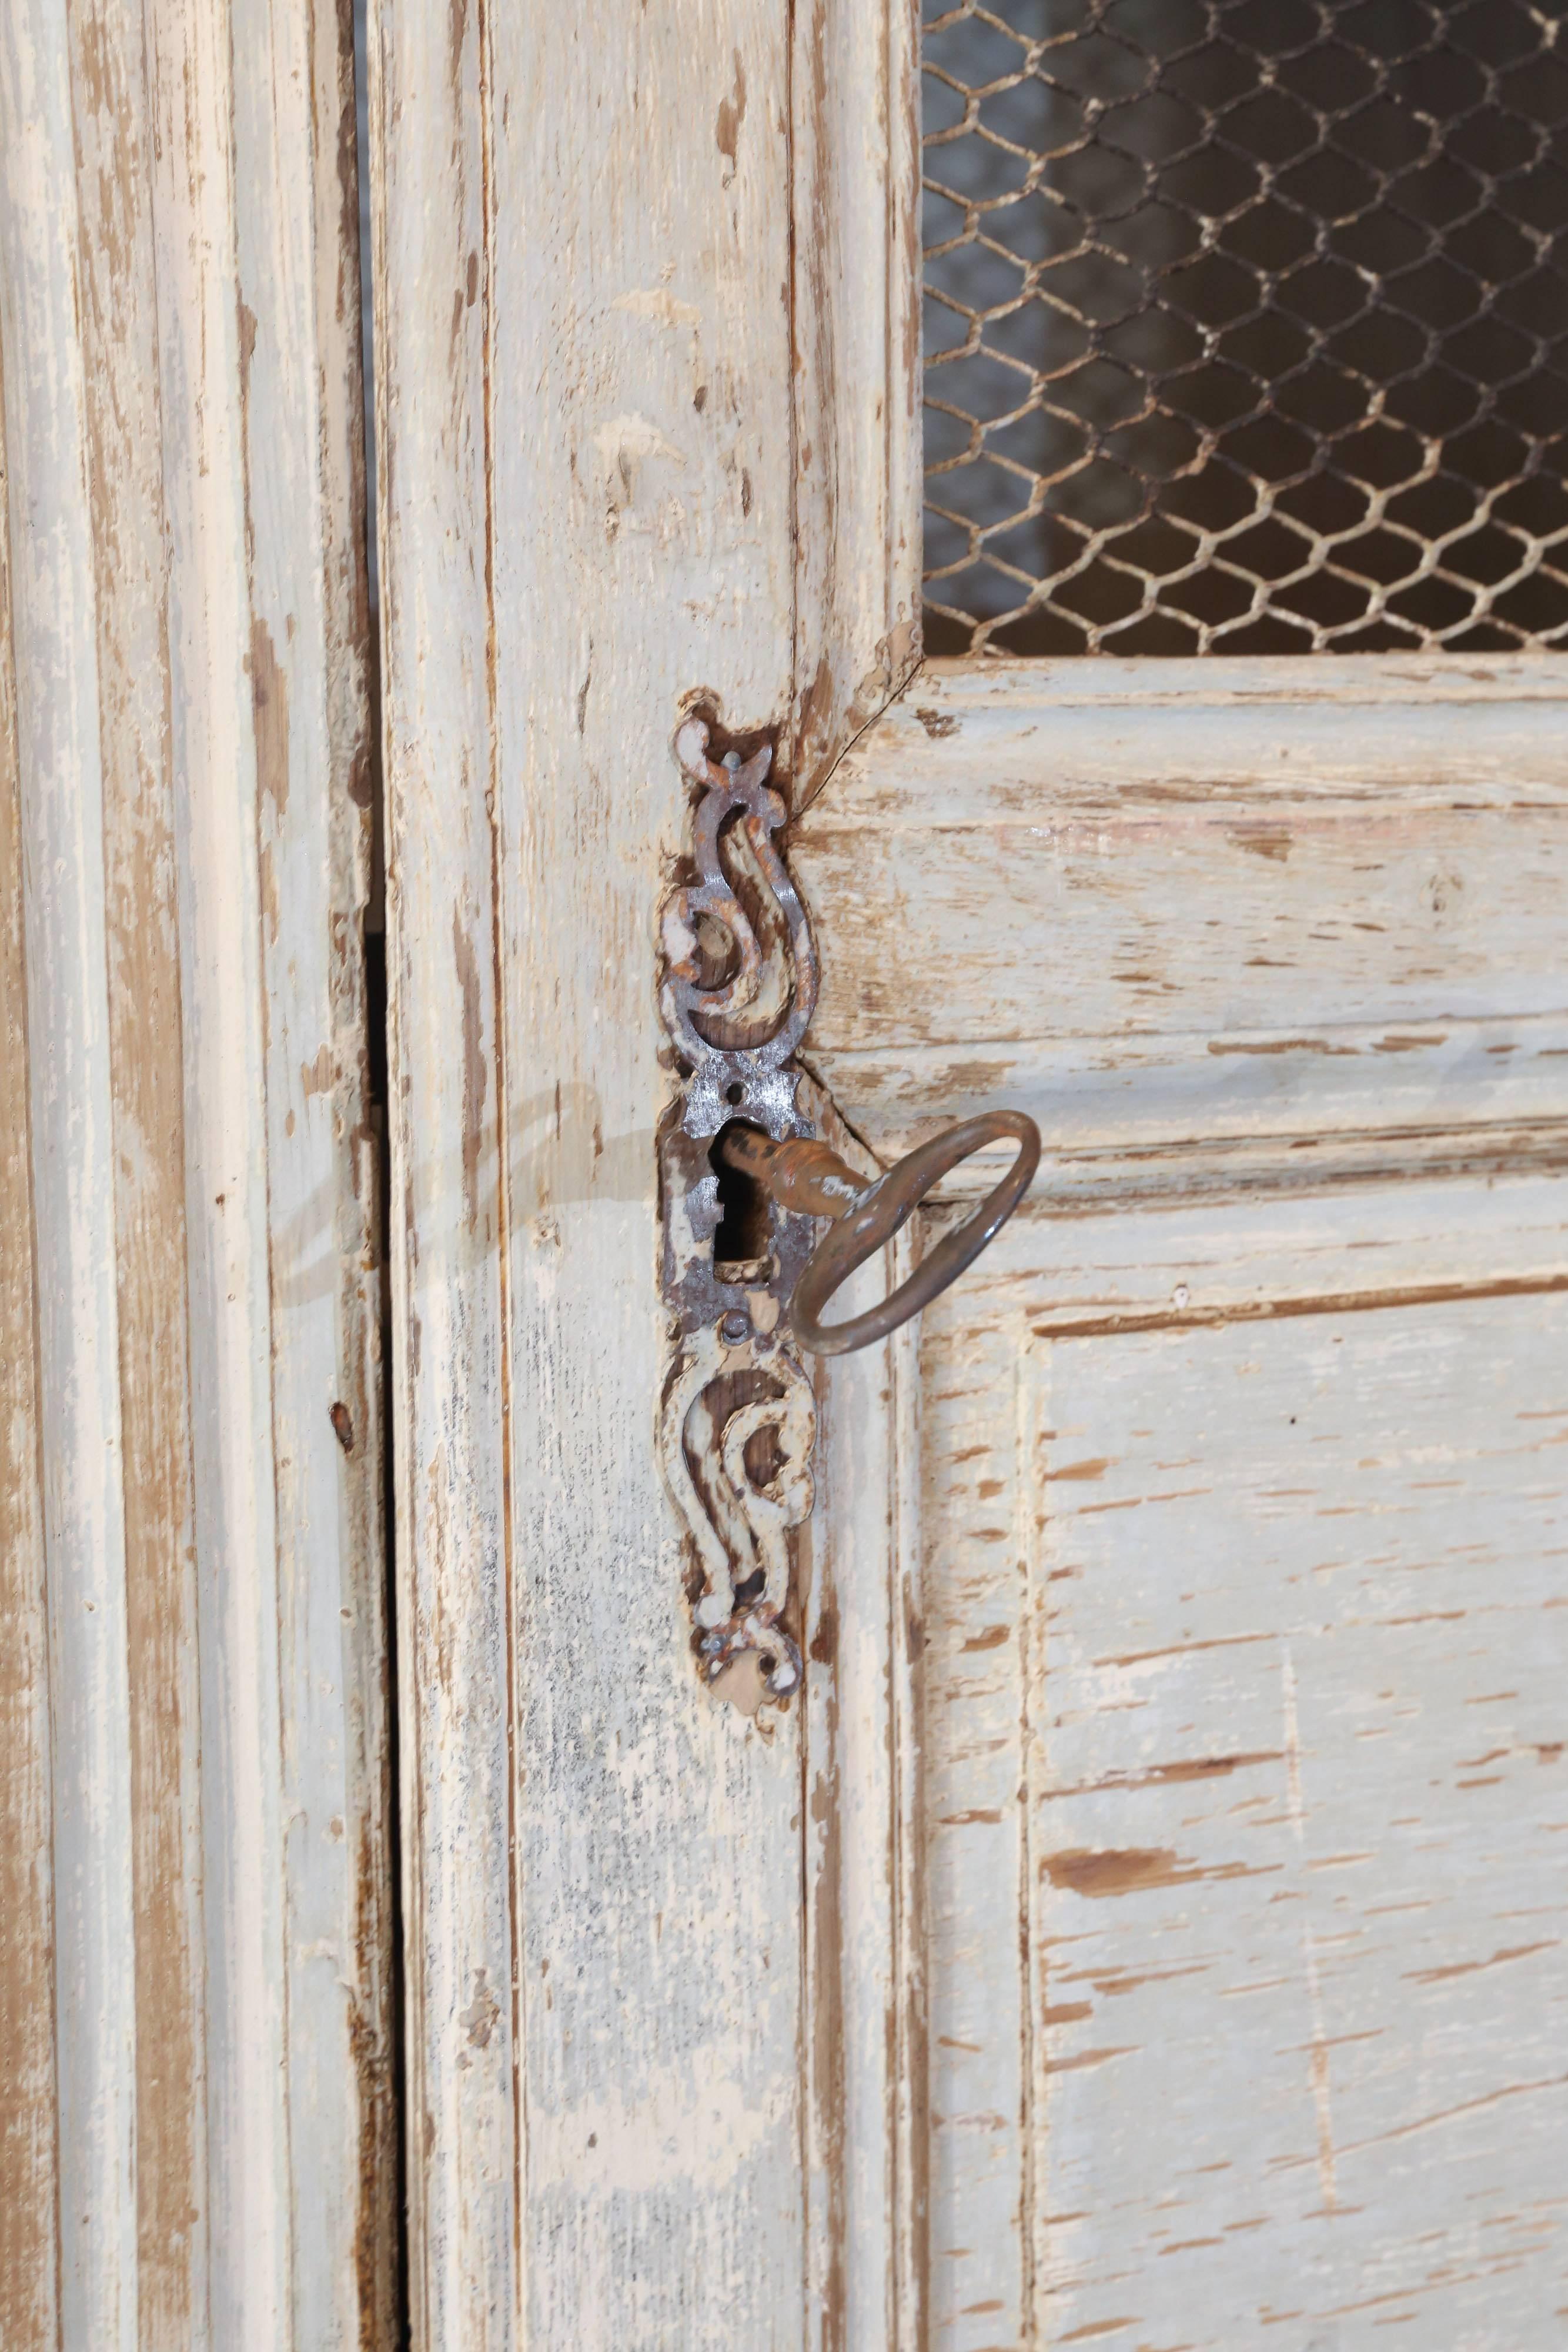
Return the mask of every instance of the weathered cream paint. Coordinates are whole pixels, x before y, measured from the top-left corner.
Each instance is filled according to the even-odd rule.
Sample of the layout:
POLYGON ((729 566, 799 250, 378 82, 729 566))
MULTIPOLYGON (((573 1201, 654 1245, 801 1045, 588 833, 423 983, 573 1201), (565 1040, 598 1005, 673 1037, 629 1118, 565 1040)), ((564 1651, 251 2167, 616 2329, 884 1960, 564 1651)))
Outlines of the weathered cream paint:
MULTIPOLYGON (((910 674, 918 538, 911 13, 888 2, 451 16, 382 2, 371 29, 391 871, 395 1265, 414 2340, 424 2347, 803 2343, 836 2352, 1046 2341, 1081 2283, 1041 2254, 1044 2167, 1099 2161, 1041 2136, 1050 2068, 1032 1884, 987 1871, 990 1825, 932 1813, 951 1730, 939 1654, 995 1676, 995 1803, 1031 1816, 1032 1727, 1051 1705, 1050 1655, 969 1613, 951 1516, 958 1423, 1006 1456, 1010 1517, 958 1531, 1015 1594, 1044 1541, 1033 1526, 1053 1331, 1064 1350, 1219 1349, 1256 1320, 1280 1382, 1292 1330, 1549 1316, 1562 1272, 1561 1050, 1568 1012, 1554 986, 1563 664, 989 665, 910 674), (695 1682, 654 1461, 662 1359, 653 1139, 668 1088, 660 1063, 651 933, 685 815, 670 740, 685 697, 736 730, 774 730, 798 810, 793 850, 818 925, 827 988, 808 1055, 878 1150, 998 1099, 1038 1107, 1049 1128, 1042 1211, 946 1311, 985 1325, 953 1372, 909 1335, 824 1373, 802 1706, 774 1722, 707 1701, 695 1682), (989 2076, 965 2141, 946 2004, 980 2013, 989 2076), (936 1832, 976 1831, 967 1895, 936 1832)), ((1295 1946, 1309 2043, 1333 1999, 1332 1969, 1295 1946)), ((1453 1402, 1448 1338, 1412 1412, 1439 1423, 1453 1402)))
MULTIPOLYGON (((889 1784, 863 1767, 818 1832, 824 1854, 866 1817, 917 1865, 886 1897, 886 1943, 912 1918, 920 1961, 901 1978, 885 2037, 914 2053, 916 2145, 892 2207, 915 2280, 896 2325, 858 2315, 846 2342, 985 2347, 1098 2340, 1228 2347, 1276 2323, 1348 2346, 1405 2321, 1447 2346, 1538 2341, 1562 2301, 1555 2156, 1568 2086, 1546 2022, 1564 2000, 1560 1875, 1568 1642, 1560 1394, 1568 1307, 1568 1010, 1561 953, 1565 666, 1553 661, 937 665, 860 741, 794 835, 793 862, 812 905, 825 978, 813 1059, 845 1117, 887 1155, 953 1114, 1013 1099, 1041 1118, 1047 1151, 1030 1208, 926 1319, 918 1375, 871 1391, 865 1368, 830 1368, 813 1555, 824 1591, 919 1592, 904 1696, 890 1608, 878 1754, 896 1755, 901 1714, 920 1726, 889 1784), (890 1480, 875 1437, 910 1429, 890 1480)), ((888 2163, 891 2114, 843 2097, 843 2175, 888 2163)), ((818 1965, 814 1998, 837 2000, 837 1958, 818 1965)))
POLYGON ((918 95, 919 13, 914 0, 803 0, 789 10, 789 142, 795 515, 794 694, 790 726, 781 747, 798 809, 815 797, 848 743, 879 713, 918 661, 923 475, 921 388, 918 95))
POLYGON ((1560 1181, 1504 1177, 1489 1183, 1414 1183, 1055 1221, 1048 1196, 925 1323, 922 1450, 931 2141, 931 2328, 962 2347, 1104 2339, 1229 2347, 1269 2327, 1359 2346, 1402 2321, 1445 2347, 1547 2341, 1562 2300, 1561 2143, 1568 2082, 1556 2020, 1568 1996, 1561 1856, 1568 1789, 1568 1589, 1561 1453, 1568 1421, 1568 1225, 1560 1181), (1440 1269, 1458 1294, 1434 1302, 1420 1282, 1440 1269))
POLYGON ((5 746, 22 864, 5 863, 26 982, 7 979, 8 1103, 29 1105, 5 1203, 7 1299, 37 1336, 8 1365, 14 1707, 23 1740, 6 1782, 10 1981, 53 1990, 25 2034, 25 2110, 7 2119, 0 2193, 17 2251, 0 2287, 7 2347, 390 2344, 394 2319, 375 1180, 367 1110, 361 919, 368 865, 367 697, 350 58, 336 10, 74 5, 13 12, 0 36, 0 362, 8 470, 5 746), (30 1444, 42 1479, 42 1562, 26 1496, 30 1444), (41 1574, 49 1622, 47 1657, 31 1627, 41 1574))
MULTIPOLYGON (((0 1128, 0 2044, 8 2053, 0 2087, 0 2337, 28 2351, 58 2345, 58 2279, 56 2255, 59 2156, 54 2058, 53 1895, 46 1575, 27 1038, 20 805, 7 537, 0 534, 0 1098, 13 1108, 0 1128)), ((5 415, 0 404, 0 476, 5 472, 5 415)))
POLYGON ((1378 658, 933 664, 851 754, 791 843, 795 871, 823 927, 823 991, 808 1052, 848 1118, 879 1150, 902 1150, 927 1124, 1007 1098, 1036 1115, 1051 1150, 1122 1151, 1170 1144, 1525 1122, 1561 1109, 1568 997, 1563 980, 1562 908, 1568 881, 1568 661, 1558 656, 1458 662, 1378 658))
POLYGON ((653 917, 664 856, 681 841, 685 795, 670 744, 684 697, 704 689, 731 727, 781 725, 790 704, 792 614, 786 11, 770 7, 661 17, 619 5, 587 25, 561 11, 447 17, 386 5, 371 28, 394 1121, 393 1211, 404 1691, 413 2311, 422 2346, 793 2343, 800 2333, 799 1716, 767 1728, 701 1691, 687 1647, 678 1543, 654 1462, 664 1329, 656 1284, 653 1130, 666 1095, 655 1006, 653 917))
POLYGON ((394 1236, 405 1743, 413 2305, 419 2342, 796 2343, 803 2322, 800 1712, 770 1723, 702 1696, 685 1644, 678 1541, 653 1460, 664 1338, 656 1286, 654 1129, 668 1096, 655 1007, 653 916, 686 814, 671 739, 685 701, 700 697, 728 729, 773 730, 783 784, 804 797, 908 672, 917 649, 912 9, 830 0, 801 16, 771 0, 666 17, 619 4, 587 25, 562 12, 425 14, 383 0, 371 27, 395 1133, 394 1236), (896 251, 855 233, 862 209, 899 225, 896 251))

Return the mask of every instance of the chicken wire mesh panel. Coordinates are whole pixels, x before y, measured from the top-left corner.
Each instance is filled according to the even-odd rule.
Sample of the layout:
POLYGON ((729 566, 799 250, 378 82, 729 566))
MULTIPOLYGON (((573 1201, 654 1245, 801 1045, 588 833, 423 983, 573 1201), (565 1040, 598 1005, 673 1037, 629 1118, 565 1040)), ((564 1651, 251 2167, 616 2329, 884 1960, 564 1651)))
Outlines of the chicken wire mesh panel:
POLYGON ((1190 653, 1553 646, 1568 641, 1568 8, 1500 0, 998 0, 927 11, 925 27, 925 636, 931 651, 1190 653))

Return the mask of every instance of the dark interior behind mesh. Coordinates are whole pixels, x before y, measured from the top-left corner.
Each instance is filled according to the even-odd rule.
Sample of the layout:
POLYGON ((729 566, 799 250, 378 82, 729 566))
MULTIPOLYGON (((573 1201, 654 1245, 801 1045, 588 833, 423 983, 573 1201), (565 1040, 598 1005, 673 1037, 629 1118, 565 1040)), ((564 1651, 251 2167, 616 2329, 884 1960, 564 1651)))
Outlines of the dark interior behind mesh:
POLYGON ((1568 639, 1568 3, 1494 0, 998 0, 928 13, 925 30, 926 640, 930 651, 1189 653, 1545 646, 1568 639))

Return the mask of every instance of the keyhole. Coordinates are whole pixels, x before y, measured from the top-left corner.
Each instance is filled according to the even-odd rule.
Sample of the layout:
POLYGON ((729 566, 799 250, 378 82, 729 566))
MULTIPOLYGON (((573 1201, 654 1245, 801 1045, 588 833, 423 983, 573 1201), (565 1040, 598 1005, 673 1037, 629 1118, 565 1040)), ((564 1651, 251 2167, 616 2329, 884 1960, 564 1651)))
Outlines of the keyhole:
POLYGON ((758 1262, 766 1260, 768 1253, 768 1201, 765 1191, 752 1176, 727 1164, 720 1150, 727 1134, 748 1122, 730 1121, 710 1147, 710 1160, 716 1175, 721 1215, 714 1243, 715 1274, 719 1281, 755 1280, 758 1262))

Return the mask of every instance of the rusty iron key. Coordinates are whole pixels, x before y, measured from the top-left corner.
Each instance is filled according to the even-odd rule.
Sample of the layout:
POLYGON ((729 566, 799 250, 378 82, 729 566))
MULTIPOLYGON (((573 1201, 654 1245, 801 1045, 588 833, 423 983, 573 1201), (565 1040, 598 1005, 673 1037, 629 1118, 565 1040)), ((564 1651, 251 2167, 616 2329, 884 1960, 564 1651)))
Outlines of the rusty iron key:
POLYGON ((926 1306, 973 1263, 1024 1197, 1038 1168, 1041 1139, 1035 1121, 1020 1112, 1001 1109, 962 1121, 920 1146, 868 1185, 827 1144, 811 1139, 776 1139, 757 1129, 737 1123, 723 1137, 718 1152, 727 1164, 752 1180, 785 1208, 833 1221, 803 1270, 786 1309, 796 1340, 805 1350, 821 1355, 844 1354, 881 1339, 926 1306), (1013 1163, 966 1222, 940 1240, 907 1278, 874 1307, 835 1325, 823 1324, 821 1315, 843 1282, 896 1233, 938 1181, 966 1159, 995 1142, 1011 1139, 1019 1146, 1013 1163))

